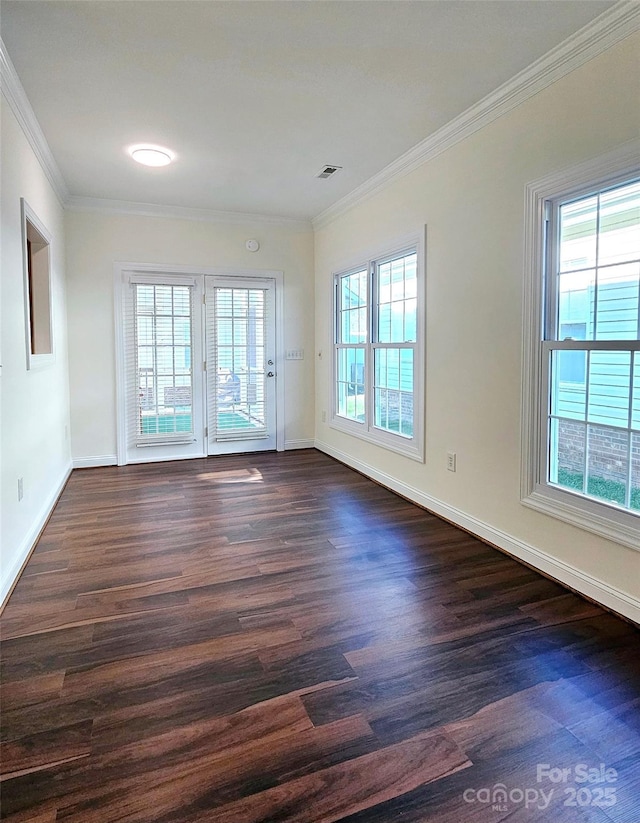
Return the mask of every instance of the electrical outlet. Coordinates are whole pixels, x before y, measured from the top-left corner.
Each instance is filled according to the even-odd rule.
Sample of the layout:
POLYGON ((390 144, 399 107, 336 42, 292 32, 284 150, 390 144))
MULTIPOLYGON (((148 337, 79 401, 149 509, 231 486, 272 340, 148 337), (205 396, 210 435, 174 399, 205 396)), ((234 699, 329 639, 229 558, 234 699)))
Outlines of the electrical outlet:
POLYGON ((20 477, 17 482, 18 490, 18 501, 22 501, 24 492, 23 485, 23 479, 24 478, 20 477))
POLYGON ((447 452, 447 470, 452 472, 456 472, 456 452, 447 452))
POLYGON ((326 410, 322 410, 321 417, 323 423, 326 423, 326 410))

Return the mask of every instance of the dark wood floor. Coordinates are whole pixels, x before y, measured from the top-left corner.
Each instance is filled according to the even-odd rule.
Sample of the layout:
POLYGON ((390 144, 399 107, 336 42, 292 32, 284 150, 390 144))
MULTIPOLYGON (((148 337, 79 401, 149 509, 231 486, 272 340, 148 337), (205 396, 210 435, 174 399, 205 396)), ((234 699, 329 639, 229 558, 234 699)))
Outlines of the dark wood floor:
POLYGON ((640 635, 628 624, 315 451, 75 471, 2 617, 2 819, 14 823, 164 823, 347 822, 534 823, 638 823, 640 819, 640 635))

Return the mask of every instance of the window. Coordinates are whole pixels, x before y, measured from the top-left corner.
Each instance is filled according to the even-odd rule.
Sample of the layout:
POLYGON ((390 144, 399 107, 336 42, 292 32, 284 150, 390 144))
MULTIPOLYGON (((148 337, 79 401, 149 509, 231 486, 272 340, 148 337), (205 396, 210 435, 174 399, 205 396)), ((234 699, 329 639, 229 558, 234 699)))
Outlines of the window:
POLYGON ((25 317, 27 357, 27 368, 31 369, 38 366, 47 365, 53 361, 53 338, 51 308, 50 237, 47 231, 23 198, 21 202, 23 238, 25 317))
POLYGON ((416 240, 413 244, 394 253, 377 256, 361 265, 335 275, 334 403, 332 426, 419 460, 423 460, 422 315, 422 305, 421 244, 416 240))
MULTIPOLYGON (((563 188, 560 179, 551 195, 545 195, 545 186, 530 194, 530 204, 537 212, 539 252, 536 266, 541 286, 533 292, 539 303, 540 336, 530 348, 530 358, 539 358, 537 371, 530 366, 533 411, 528 421, 532 428, 525 432, 525 503, 635 547, 640 547, 638 535, 640 508, 640 175, 637 171, 601 179, 595 184, 574 183, 563 188)), ((529 331, 538 320, 532 310, 529 331)))

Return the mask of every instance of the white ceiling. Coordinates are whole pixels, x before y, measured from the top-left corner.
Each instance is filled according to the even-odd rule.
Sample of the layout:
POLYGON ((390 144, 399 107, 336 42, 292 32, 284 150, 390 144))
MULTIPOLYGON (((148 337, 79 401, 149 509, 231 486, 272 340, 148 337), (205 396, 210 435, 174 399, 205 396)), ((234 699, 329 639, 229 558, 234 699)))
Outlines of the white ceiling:
POLYGON ((93 0, 1 0, 1 35, 71 195, 192 208, 309 218, 324 210, 613 5, 601 0, 477 0, 395 0, 306 0, 243 2, 236 0, 131 0, 124 2, 93 0), (167 145, 179 155, 176 163, 160 170, 135 165, 124 151, 127 145, 145 142, 167 145), (345 168, 327 180, 314 179, 321 166, 334 163, 345 168))

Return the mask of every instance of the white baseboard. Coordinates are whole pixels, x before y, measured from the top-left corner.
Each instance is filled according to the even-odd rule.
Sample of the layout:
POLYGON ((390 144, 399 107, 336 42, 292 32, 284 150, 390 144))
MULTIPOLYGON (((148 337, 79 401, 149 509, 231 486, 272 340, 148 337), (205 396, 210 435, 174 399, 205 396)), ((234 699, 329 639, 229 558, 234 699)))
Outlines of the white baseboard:
POLYGON ((72 471, 72 466, 70 463, 64 470, 61 477, 52 490, 19 547, 15 559, 10 568, 6 570, 0 583, 0 609, 4 607, 6 599, 12 590, 25 564, 57 502, 72 471))
POLYGON ((100 467, 117 465, 117 459, 116 455, 101 455, 99 456, 94 456, 82 458, 77 458, 73 460, 73 469, 100 467))
POLYGON ((301 439, 299 440, 285 440, 285 450, 315 448, 315 439, 301 439))
POLYGON ((401 481, 316 439, 315 447, 399 494, 491 544, 596 602, 640 625, 640 600, 540 550, 401 481))

